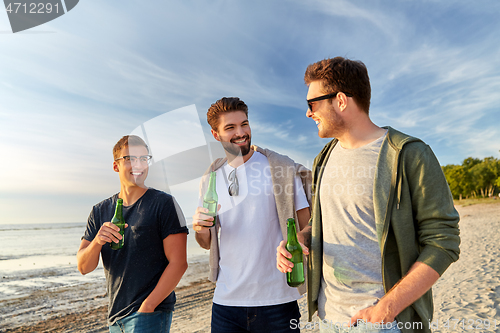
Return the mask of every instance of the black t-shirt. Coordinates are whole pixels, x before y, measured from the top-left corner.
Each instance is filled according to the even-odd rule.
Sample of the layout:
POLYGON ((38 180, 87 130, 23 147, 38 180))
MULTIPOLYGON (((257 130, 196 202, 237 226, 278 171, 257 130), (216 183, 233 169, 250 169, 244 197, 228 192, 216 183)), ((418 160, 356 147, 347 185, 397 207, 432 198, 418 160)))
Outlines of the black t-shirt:
MULTIPOLYGON (((146 297, 151 293, 168 264, 163 247, 163 240, 171 234, 182 233, 188 233, 184 216, 174 197, 164 192, 149 188, 142 197, 130 206, 123 206, 123 214, 125 222, 129 224, 124 233, 124 247, 119 250, 112 250, 108 242, 103 246, 101 252, 107 285, 107 290, 109 297, 108 322, 111 326, 115 321, 125 317, 138 310, 146 297)), ((116 194, 94 206, 89 216, 86 230, 83 239, 90 241, 94 239, 103 223, 111 220, 114 215, 118 194, 116 194)), ((175 295, 173 291, 156 309, 156 311, 173 311, 175 300, 175 295)))

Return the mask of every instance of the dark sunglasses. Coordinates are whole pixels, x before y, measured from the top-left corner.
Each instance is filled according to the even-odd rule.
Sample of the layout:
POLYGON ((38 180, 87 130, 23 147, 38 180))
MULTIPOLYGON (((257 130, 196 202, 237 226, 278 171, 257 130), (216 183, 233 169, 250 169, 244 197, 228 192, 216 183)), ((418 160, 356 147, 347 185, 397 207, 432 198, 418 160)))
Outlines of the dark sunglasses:
MULTIPOLYGON (((327 99, 335 98, 339 92, 335 92, 333 93, 321 96, 311 99, 307 100, 307 102, 309 109, 312 113, 312 104, 310 103, 314 102, 327 99)), ((343 93, 348 97, 353 97, 353 95, 349 93, 343 93)))

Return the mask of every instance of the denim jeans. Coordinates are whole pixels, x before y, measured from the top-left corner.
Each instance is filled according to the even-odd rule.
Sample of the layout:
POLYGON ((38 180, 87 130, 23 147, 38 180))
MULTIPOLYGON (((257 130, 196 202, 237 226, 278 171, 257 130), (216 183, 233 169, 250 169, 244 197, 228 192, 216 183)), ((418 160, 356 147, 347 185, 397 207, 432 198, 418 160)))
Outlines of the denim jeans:
POLYGON ((172 312, 156 311, 152 313, 145 313, 135 312, 128 316, 117 321, 111 326, 109 328, 109 333, 169 333, 172 320, 172 312))
POLYGON ((381 325, 379 324, 365 323, 359 322, 356 326, 347 328, 348 327, 340 327, 333 324, 325 320, 321 322, 320 329, 320 333, 401 333, 401 330, 397 326, 397 321, 381 325))
POLYGON ((239 332, 258 333, 278 333, 299 332, 299 329, 293 330, 291 328, 290 322, 292 319, 299 320, 300 314, 297 301, 287 303, 269 306, 243 307, 218 305, 214 303, 212 309, 211 333, 235 333, 239 332))

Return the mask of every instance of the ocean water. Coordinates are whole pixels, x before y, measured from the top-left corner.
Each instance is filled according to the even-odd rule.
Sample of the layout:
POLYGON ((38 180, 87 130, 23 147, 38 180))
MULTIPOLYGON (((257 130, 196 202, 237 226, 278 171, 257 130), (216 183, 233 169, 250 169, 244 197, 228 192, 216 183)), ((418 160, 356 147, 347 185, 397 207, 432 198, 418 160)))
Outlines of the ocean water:
MULTIPOLYGON (((105 278, 101 261, 95 271, 83 276, 77 269, 76 254, 85 230, 86 223, 58 223, 56 224, 20 224, 0 225, 0 300, 10 299, 29 295, 38 290, 48 290, 91 282, 97 282, 104 283, 105 278)), ((188 237, 188 261, 195 261, 208 256, 208 251, 201 249, 194 239, 194 232, 191 228, 188 237)))

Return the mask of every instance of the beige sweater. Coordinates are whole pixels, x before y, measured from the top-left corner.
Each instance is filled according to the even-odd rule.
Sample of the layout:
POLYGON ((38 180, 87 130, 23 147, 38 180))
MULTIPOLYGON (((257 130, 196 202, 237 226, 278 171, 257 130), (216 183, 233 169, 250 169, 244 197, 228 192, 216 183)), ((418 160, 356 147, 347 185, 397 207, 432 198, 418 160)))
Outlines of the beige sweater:
MULTIPOLYGON (((309 205, 311 206, 311 182, 312 180, 311 171, 302 165, 295 162, 287 156, 279 154, 271 150, 262 148, 252 145, 252 149, 266 156, 270 165, 273 185, 273 189, 283 189, 274 193, 281 231, 284 239, 287 240, 287 227, 286 222, 288 218, 293 217, 298 221, 294 201, 294 192, 285 191, 286 186, 294 186, 294 179, 296 175, 300 176, 309 205)), ((215 227, 210 229, 211 238, 209 263, 210 265, 209 280, 213 282, 217 281, 219 266, 219 255, 218 232, 220 224, 217 216, 215 227)), ((221 167, 226 163, 227 158, 216 159, 205 173, 200 183, 200 195, 206 192, 208 185, 208 176, 210 171, 215 171, 221 167)), ((304 294, 306 283, 299 287, 299 293, 304 294)))

